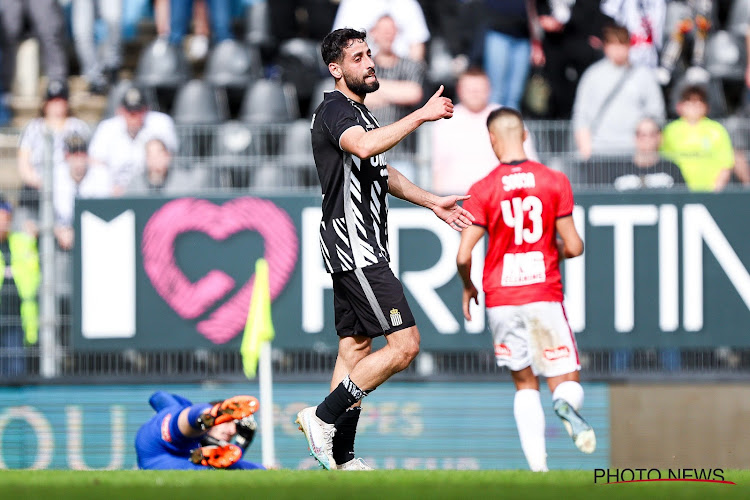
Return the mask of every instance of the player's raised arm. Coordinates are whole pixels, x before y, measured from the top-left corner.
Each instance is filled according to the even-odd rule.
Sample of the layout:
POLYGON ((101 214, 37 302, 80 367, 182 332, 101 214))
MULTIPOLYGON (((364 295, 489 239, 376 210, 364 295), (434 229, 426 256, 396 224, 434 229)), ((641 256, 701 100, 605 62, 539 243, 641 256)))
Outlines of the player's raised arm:
POLYGON ((460 206, 457 201, 469 199, 469 195, 459 196, 455 195, 445 196, 438 196, 415 185, 396 169, 388 164, 388 191, 392 195, 420 206, 431 209, 435 214, 452 228, 460 232, 472 224, 474 217, 471 213, 460 206))
POLYGON ((445 86, 441 85, 425 105, 398 121, 389 125, 367 131, 361 127, 353 127, 341 134, 340 143, 342 149, 363 159, 371 157, 389 150, 425 122, 438 120, 442 118, 451 118, 453 113, 453 104, 451 99, 441 96, 445 86))

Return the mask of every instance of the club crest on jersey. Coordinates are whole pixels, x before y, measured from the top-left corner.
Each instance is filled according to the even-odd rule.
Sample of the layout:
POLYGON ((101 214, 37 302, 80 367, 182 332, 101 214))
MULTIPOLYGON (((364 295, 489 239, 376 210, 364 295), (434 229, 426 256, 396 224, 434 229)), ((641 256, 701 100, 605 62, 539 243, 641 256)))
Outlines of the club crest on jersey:
POLYGON ((392 326, 398 326, 402 324, 403 322, 402 317, 398 309, 394 308, 390 310, 390 317, 392 326))

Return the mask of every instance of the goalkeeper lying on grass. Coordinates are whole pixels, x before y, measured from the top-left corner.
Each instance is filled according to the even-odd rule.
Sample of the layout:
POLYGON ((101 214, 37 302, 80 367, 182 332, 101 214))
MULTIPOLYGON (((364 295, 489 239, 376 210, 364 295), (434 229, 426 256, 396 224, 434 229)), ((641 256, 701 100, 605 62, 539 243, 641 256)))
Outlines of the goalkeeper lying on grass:
POLYGON ((149 403, 158 413, 142 426, 137 433, 135 443, 139 469, 172 469, 195 470, 210 468, 243 469, 265 469, 262 465, 240 459, 252 440, 256 426, 253 415, 259 407, 258 400, 251 396, 235 396, 227 400, 193 405, 190 401, 177 395, 157 390, 150 398, 149 403), (236 444, 229 443, 236 434, 236 444))

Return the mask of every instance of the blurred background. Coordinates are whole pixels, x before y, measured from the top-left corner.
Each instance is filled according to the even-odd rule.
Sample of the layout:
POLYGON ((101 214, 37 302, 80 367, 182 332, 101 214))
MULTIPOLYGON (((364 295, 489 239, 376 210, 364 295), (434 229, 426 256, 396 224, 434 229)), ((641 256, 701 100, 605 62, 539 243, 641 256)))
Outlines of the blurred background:
MULTIPOLYGON (((496 106, 518 107, 526 118, 528 156, 569 175, 577 198, 576 224, 586 241, 586 255, 564 264, 567 312, 578 339, 586 398, 585 413, 598 432, 599 450, 593 457, 578 455, 551 412, 546 416, 550 468, 747 466, 750 356, 750 237, 747 229, 750 189, 747 55, 750 0, 2 0, 0 12, 0 244, 6 274, 0 292, 0 468, 134 468, 133 435, 151 413, 146 401, 153 390, 167 388, 198 401, 258 390, 256 380, 245 380, 239 350, 258 257, 269 261, 275 337, 272 357, 277 455, 283 467, 314 468, 293 422, 296 411, 324 396, 336 355, 329 280, 319 258, 320 190, 309 137, 310 118, 333 82, 320 56, 320 41, 334 27, 366 29, 382 88, 365 100, 383 126, 422 106, 440 85, 458 105, 453 120, 426 124, 387 154, 388 161, 420 186, 441 193, 461 194, 496 165, 483 122, 496 106)), ((465 323, 460 312, 461 287, 454 265, 458 241, 423 210, 393 202, 390 219, 393 268, 403 282, 423 336, 422 351, 414 364, 366 401, 358 447, 377 468, 526 468, 512 418, 510 374, 496 367, 491 337, 482 317, 465 323)))

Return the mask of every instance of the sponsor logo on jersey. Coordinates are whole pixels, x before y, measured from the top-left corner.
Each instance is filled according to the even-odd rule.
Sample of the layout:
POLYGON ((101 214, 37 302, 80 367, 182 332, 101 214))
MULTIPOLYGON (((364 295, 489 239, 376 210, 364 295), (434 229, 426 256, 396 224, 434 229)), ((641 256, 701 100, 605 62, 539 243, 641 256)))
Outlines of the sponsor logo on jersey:
POLYGON ((511 351, 508 346, 502 343, 500 344, 496 344, 494 345, 495 351, 495 356, 498 357, 505 357, 510 358, 511 356, 511 351))
POLYGON ((392 326, 398 326, 402 324, 403 323, 401 315, 398 309, 394 308, 390 310, 390 318, 392 326))
POLYGON ((543 253, 539 251, 533 251, 522 253, 505 253, 503 261, 503 267, 501 281, 501 286, 523 286, 538 283, 542 283, 546 281, 546 271, 544 257, 543 253))
POLYGON ((171 418, 171 414, 167 414, 162 421, 161 426, 161 437, 163 441, 170 443, 172 442, 172 438, 169 429, 171 418))
POLYGON ((387 164, 387 160, 385 154, 386 153, 380 153, 380 154, 370 157, 370 162, 373 167, 386 166, 387 164))
POLYGON ((543 353, 545 358, 550 361, 554 361, 563 358, 570 357, 570 349, 566 346, 562 345, 555 348, 551 348, 545 349, 543 353))

